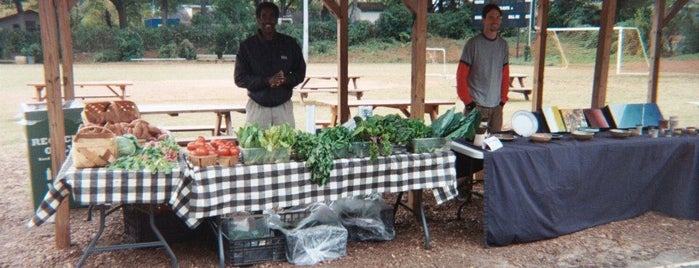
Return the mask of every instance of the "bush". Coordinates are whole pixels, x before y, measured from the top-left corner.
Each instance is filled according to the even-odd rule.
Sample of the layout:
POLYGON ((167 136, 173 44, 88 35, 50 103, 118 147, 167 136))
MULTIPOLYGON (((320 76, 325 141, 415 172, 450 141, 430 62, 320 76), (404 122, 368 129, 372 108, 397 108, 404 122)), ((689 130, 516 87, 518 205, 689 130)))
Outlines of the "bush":
POLYGON ((214 31, 214 52, 220 60, 224 54, 233 54, 237 53, 242 36, 241 34, 243 31, 236 30, 236 28, 241 29, 237 27, 227 28, 229 27, 220 27, 214 31))
POLYGON ((349 45, 358 45, 363 43, 370 39, 375 37, 376 30, 373 24, 367 21, 358 21, 353 23, 348 26, 348 41, 349 45))
POLYGON ((177 50, 177 45, 173 42, 169 43, 169 44, 161 46, 159 50, 158 50, 160 59, 161 58, 171 58, 175 57, 175 54, 177 50))
POLYGON ((406 36, 410 36, 412 29, 413 15, 403 4, 393 4, 381 13, 379 19, 376 21, 377 37, 385 39, 397 40, 402 42, 409 41, 409 37, 406 41, 406 36))
POLYGON ((178 52, 177 53, 178 57, 184 58, 188 60, 191 60, 196 59, 196 49, 194 45, 188 39, 184 39, 180 44, 178 48, 178 52))
POLYGON ((143 57, 143 41, 137 32, 133 31, 126 29, 128 30, 118 30, 116 38, 116 47, 119 54, 119 60, 124 61, 130 60, 134 58, 138 58, 143 57))
POLYGON ((41 62, 43 59, 43 55, 41 45, 37 43, 32 43, 32 44, 26 47, 21 49, 21 54, 26 56, 30 56, 33 57, 35 62, 41 62))
POLYGON ((333 41, 337 39, 337 22, 333 19, 329 19, 331 20, 315 21, 309 23, 309 42, 313 42, 327 40, 333 40, 333 41))
POLYGON ((104 50, 95 54, 94 59, 97 62, 111 62, 120 61, 121 57, 119 52, 115 50, 104 50))
POLYGON ((470 23, 471 23, 471 12, 467 8, 454 11, 449 10, 443 13, 428 13, 428 32, 432 33, 439 37, 454 39, 462 39, 472 34, 470 23))
POLYGON ((72 29, 73 42, 75 51, 88 52, 97 52, 107 50, 112 50, 116 49, 115 43, 116 43, 115 39, 118 29, 114 28, 109 28, 97 25, 79 25, 72 29))

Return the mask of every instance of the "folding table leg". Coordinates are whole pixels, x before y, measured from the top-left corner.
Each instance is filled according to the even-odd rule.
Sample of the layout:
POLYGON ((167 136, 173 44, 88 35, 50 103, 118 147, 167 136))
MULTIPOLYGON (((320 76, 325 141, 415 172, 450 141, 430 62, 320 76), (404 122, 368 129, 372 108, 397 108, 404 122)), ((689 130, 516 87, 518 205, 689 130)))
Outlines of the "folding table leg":
POLYGON ((169 246, 164 238, 155 225, 153 209, 153 205, 149 205, 149 211, 148 209, 150 227, 158 239, 158 241, 137 243, 131 243, 114 245, 100 246, 95 246, 101 236, 106 226, 106 217, 122 206, 120 205, 107 211, 105 205, 100 205, 100 220, 98 232, 90 242, 88 246, 76 265, 77 268, 82 267, 82 265, 86 259, 90 254, 106 251, 155 247, 163 247, 170 258, 173 268, 179 267, 174 253, 169 246))
POLYGON ((395 220, 395 215, 399 206, 403 207, 407 210, 411 212, 422 225, 425 237, 425 241, 424 248, 429 249, 431 248, 430 243, 430 236, 427 222, 422 198, 422 192, 418 190, 416 196, 414 197, 418 199, 419 207, 417 211, 409 207, 401 202, 403 194, 403 192, 399 193, 399 194, 394 205, 394 218, 395 220))

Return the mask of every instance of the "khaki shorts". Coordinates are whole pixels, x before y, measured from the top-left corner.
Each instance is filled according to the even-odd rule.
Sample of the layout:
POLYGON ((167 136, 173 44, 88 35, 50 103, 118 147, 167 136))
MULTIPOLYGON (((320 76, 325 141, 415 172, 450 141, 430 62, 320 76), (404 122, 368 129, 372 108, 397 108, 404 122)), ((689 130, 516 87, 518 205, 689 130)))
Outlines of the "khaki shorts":
POLYGON ((248 124, 257 123, 262 128, 267 128, 273 125, 281 125, 286 123, 295 128, 295 122, 293 110, 293 102, 290 100, 280 105, 273 107, 265 107, 258 104, 250 98, 246 105, 246 123, 248 124))
MULTIPOLYGON (((503 120, 503 107, 498 105, 498 106, 492 108, 480 106, 476 106, 475 109, 480 111, 482 115, 483 121, 488 123, 488 133, 498 132, 502 130, 503 120)), ((464 115, 468 115, 472 111, 464 108, 464 115)))

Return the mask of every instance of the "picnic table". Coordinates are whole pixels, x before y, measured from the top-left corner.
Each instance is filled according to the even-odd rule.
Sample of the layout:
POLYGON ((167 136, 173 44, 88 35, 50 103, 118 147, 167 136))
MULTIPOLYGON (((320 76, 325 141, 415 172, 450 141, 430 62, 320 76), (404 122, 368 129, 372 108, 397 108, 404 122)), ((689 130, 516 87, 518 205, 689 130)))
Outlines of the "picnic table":
MULTIPOLYGON (((361 106, 371 106, 373 110, 378 107, 392 108, 400 110, 406 117, 410 117, 410 113, 409 109, 411 105, 411 101, 407 99, 385 99, 383 100, 348 100, 348 107, 353 108, 361 106)), ((430 101, 426 100, 424 104, 424 110, 426 114, 429 114, 431 121, 437 118, 439 114, 439 105, 455 105, 455 101, 443 101, 445 100, 430 101)), ((338 105, 336 100, 318 100, 317 103, 321 105, 325 105, 330 107, 331 114, 330 125, 333 126, 337 125, 338 109, 338 105)))
POLYGON ((212 126, 188 126, 162 127, 171 131, 190 131, 211 130, 214 136, 219 136, 224 133, 227 135, 232 135, 233 131, 233 127, 231 117, 231 112, 246 113, 246 109, 244 105, 230 104, 138 104, 138 109, 141 115, 150 114, 166 114, 172 116, 177 116, 181 113, 215 113, 216 117, 216 123, 212 126))
POLYGON ((525 86, 524 80, 527 76, 526 74, 518 73, 510 73, 509 79, 509 83, 510 91, 520 93, 524 95, 525 99, 525 100, 529 100, 529 96, 532 92, 532 88, 528 87, 525 86), (515 86, 515 80, 517 80, 519 86, 515 86))
MULTIPOLYGON (((337 93, 338 89, 337 85, 308 85, 311 80, 333 80, 336 82, 340 79, 335 75, 307 75, 304 80, 296 90, 300 95, 302 101, 307 97, 309 93, 337 93)), ((357 100, 361 99, 365 90, 359 89, 357 85, 357 80, 362 76, 354 75, 350 75, 348 78, 348 84, 350 80, 354 88, 348 88, 348 93, 356 96, 357 100)))
MULTIPOLYGON (((76 95, 75 98, 79 98, 83 99, 90 98, 113 98, 115 97, 123 100, 127 97, 126 92, 126 87, 133 85, 131 82, 125 81, 85 81, 81 82, 75 82, 73 86, 82 88, 87 87, 93 87, 104 88, 108 89, 111 94, 105 95, 96 95, 92 94, 80 95, 81 96, 76 95)), ((33 82, 26 85, 34 87, 36 91, 36 95, 34 98, 38 101, 44 101, 46 98, 46 92, 43 92, 47 85, 43 82, 33 82)))

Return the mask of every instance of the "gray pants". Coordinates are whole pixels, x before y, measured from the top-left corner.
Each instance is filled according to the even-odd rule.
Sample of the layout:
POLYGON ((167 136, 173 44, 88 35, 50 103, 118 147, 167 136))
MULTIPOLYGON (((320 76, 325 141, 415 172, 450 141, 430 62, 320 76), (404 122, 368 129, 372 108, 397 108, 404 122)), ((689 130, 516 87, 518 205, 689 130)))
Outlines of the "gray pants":
POLYGON ((293 102, 290 100, 280 105, 273 107, 265 107, 258 104, 250 98, 246 105, 246 123, 248 124, 257 123, 262 128, 267 128, 274 125, 281 125, 286 123, 295 128, 295 121, 293 109, 293 102))

